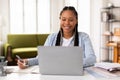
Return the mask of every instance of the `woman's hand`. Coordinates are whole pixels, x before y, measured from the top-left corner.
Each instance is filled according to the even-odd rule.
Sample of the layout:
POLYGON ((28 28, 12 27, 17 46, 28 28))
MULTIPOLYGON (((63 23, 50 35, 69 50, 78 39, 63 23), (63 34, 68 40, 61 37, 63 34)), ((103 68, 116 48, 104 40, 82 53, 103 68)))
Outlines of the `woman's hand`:
POLYGON ((17 63, 20 69, 24 69, 28 67, 26 64, 28 63, 28 60, 26 59, 22 59, 22 61, 18 60, 17 63))

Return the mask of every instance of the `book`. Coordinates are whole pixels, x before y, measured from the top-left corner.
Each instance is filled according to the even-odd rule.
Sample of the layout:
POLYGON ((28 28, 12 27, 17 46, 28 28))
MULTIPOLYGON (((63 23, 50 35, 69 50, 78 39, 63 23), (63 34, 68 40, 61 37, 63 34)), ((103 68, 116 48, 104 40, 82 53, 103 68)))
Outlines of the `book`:
POLYGON ((120 64, 119 63, 115 63, 105 62, 101 62, 99 63, 95 63, 94 67, 102 68, 110 72, 113 72, 120 71, 120 64))
POLYGON ((120 71, 114 72, 110 72, 105 69, 98 67, 92 66, 94 67, 87 67, 85 70, 90 74, 95 77, 100 78, 111 78, 111 79, 116 77, 120 77, 120 71))
POLYGON ((91 67, 87 67, 85 70, 89 73, 95 77, 100 77, 111 78, 120 77, 120 64, 118 63, 102 62, 98 63, 95 63, 95 65, 91 67))

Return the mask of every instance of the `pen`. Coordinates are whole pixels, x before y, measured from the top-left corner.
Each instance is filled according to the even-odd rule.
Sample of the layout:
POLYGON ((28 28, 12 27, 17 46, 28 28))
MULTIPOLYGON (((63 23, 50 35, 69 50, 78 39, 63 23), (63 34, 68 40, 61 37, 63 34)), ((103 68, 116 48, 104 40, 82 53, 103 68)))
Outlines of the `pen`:
POLYGON ((116 68, 112 68, 107 70, 110 72, 115 72, 119 70, 116 68))
POLYGON ((24 62, 23 61, 18 55, 15 56, 19 59, 17 60, 20 60, 20 62, 24 62))

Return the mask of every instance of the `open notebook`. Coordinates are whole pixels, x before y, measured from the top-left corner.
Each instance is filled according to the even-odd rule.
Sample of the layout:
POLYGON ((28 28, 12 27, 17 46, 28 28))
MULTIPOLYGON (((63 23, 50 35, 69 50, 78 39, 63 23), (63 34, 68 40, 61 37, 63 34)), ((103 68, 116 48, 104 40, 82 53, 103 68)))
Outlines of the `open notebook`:
POLYGON ((95 66, 96 67, 102 68, 110 72, 119 71, 120 71, 120 64, 119 63, 115 63, 105 62, 99 62, 101 63, 96 63, 95 66))
POLYGON ((111 78, 120 77, 120 64, 118 63, 102 62, 98 63, 95 63, 95 65, 91 67, 87 67, 85 70, 89 73, 93 75, 93 76, 98 78, 99 77, 111 78))

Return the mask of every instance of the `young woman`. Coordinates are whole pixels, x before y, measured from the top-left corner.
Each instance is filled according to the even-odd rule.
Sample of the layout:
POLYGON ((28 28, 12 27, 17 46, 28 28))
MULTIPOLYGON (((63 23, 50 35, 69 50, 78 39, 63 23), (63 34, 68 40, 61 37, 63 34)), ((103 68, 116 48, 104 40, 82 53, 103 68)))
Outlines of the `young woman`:
MULTIPOLYGON (((74 7, 70 6, 65 6, 61 12, 60 15, 60 31, 57 33, 53 33, 49 35, 44 45, 45 46, 78 46, 82 47, 84 57, 83 58, 83 66, 85 67, 89 66, 94 65, 94 64, 96 61, 96 57, 94 53, 94 50, 93 50, 91 42, 89 37, 86 33, 80 32, 78 32, 78 14, 74 7)), ((34 57, 36 58, 24 59, 22 60, 25 62, 20 62, 18 59, 18 66, 22 69, 26 68, 28 66, 24 65, 27 64, 29 66, 38 65, 38 57, 34 57)))

